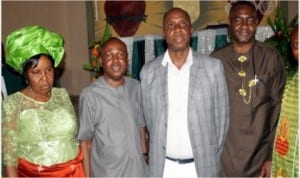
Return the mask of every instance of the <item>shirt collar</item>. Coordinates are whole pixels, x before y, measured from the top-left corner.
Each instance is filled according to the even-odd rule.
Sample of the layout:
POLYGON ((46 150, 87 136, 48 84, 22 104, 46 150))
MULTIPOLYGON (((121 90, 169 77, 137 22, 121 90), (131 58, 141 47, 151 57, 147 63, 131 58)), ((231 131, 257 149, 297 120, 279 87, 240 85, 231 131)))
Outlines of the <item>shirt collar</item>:
MULTIPOLYGON (((172 63, 170 56, 168 52, 168 50, 166 50, 165 54, 162 61, 162 65, 165 66, 169 63, 172 63)), ((189 50, 189 51, 186 62, 184 63, 187 65, 192 65, 193 61, 192 56, 192 51, 190 47, 189 50)))

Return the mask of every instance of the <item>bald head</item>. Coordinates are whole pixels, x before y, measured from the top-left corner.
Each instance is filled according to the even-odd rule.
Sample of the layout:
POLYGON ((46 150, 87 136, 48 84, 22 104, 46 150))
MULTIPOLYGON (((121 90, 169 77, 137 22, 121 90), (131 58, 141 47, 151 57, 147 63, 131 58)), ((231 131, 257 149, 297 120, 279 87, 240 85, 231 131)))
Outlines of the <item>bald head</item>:
POLYGON ((189 14, 184 10, 180 8, 176 7, 174 8, 173 8, 169 10, 164 14, 163 19, 163 24, 164 24, 166 19, 168 15, 174 12, 176 12, 183 13, 188 19, 190 23, 191 21, 189 14))
POLYGON ((117 44, 122 46, 122 48, 121 48, 126 55, 127 55, 127 47, 125 43, 121 40, 120 39, 115 37, 112 37, 110 38, 103 43, 101 52, 101 56, 105 53, 106 49, 113 45, 113 46, 117 44))

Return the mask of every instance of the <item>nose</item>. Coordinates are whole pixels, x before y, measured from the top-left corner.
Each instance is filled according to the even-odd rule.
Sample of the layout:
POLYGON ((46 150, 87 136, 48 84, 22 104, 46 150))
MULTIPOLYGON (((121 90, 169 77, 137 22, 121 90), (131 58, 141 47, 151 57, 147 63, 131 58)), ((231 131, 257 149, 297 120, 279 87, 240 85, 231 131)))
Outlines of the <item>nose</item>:
POLYGON ((42 72, 41 77, 42 80, 47 80, 48 76, 46 72, 42 72))
POLYGON ((118 65, 120 62, 120 57, 119 59, 118 55, 112 55, 111 63, 115 65, 118 65))
POLYGON ((175 24, 174 27, 174 31, 179 31, 183 29, 183 28, 181 24, 175 24))
POLYGON ((247 20, 243 20, 241 23, 241 27, 244 28, 248 28, 248 25, 247 20))
POLYGON ((116 54, 112 56, 112 62, 114 63, 118 63, 119 62, 119 58, 117 54, 116 54))

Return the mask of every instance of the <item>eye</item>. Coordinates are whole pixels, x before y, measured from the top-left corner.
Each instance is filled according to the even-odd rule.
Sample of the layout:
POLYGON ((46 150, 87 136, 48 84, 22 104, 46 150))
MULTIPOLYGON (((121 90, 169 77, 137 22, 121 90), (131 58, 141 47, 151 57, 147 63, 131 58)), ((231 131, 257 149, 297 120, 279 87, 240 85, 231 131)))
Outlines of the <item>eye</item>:
POLYGON ((233 19, 236 24, 241 24, 243 21, 243 19, 239 17, 238 17, 234 19, 233 19))
POLYGON ((185 28, 187 26, 187 22, 183 21, 185 22, 181 22, 180 25, 181 28, 185 28))
POLYGON ((47 69, 47 72, 53 72, 54 69, 51 67, 47 69))
POLYGON ((170 29, 174 29, 175 28, 175 24, 173 23, 169 23, 168 25, 167 23, 167 28, 170 29))
POLYGON ((121 59, 125 59, 127 56, 125 53, 121 52, 119 53, 118 54, 118 58, 121 59))
POLYGON ((296 43, 291 43, 292 48, 297 49, 298 49, 298 42, 294 42, 296 43))
POLYGON ((111 59, 112 57, 112 55, 109 51, 108 53, 104 53, 103 58, 104 59, 111 59))
POLYGON ((255 23, 255 19, 251 17, 252 18, 247 18, 247 23, 250 24, 254 24, 255 23))
POLYGON ((40 72, 40 70, 33 70, 30 72, 34 75, 38 75, 40 72))

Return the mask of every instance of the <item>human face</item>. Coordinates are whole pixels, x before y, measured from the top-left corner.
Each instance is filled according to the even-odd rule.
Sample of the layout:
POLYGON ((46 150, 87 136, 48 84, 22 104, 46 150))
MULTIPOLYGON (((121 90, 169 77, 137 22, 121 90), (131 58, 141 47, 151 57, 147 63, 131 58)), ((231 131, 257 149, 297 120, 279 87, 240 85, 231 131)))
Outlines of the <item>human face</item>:
POLYGON ((128 57, 126 47, 121 41, 114 39, 109 41, 105 44, 105 45, 102 50, 101 61, 104 71, 104 77, 107 82, 112 86, 118 86, 123 85, 124 80, 124 76, 126 73, 128 65, 128 57))
POLYGON ((230 32, 233 43, 244 44, 252 43, 255 39, 255 35, 258 22, 256 12, 254 9, 247 5, 239 5, 234 7, 235 8, 231 10, 229 18, 229 24, 230 32))
POLYGON ((291 36, 291 46, 294 59, 295 60, 298 62, 298 43, 299 45, 298 40, 298 29, 294 31, 293 32, 291 36))
POLYGON ((165 17, 163 24, 163 34, 166 41, 168 45, 168 50, 171 51, 184 51, 189 49, 190 44, 190 40, 192 33, 192 28, 190 20, 186 13, 179 9, 171 9, 165 17))
POLYGON ((39 60, 36 66, 28 69, 27 73, 28 79, 28 84, 32 91, 37 95, 45 96, 49 96, 50 93, 54 82, 54 69, 52 63, 49 58, 43 55, 41 55, 39 60))

